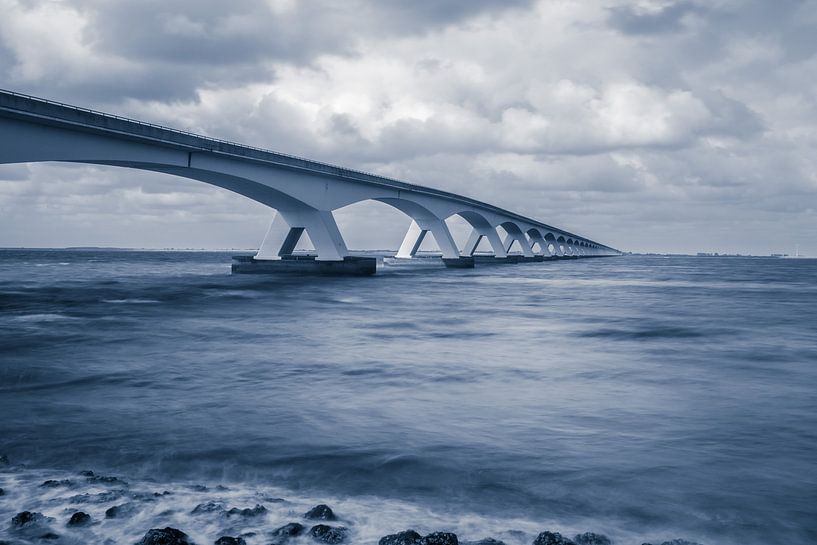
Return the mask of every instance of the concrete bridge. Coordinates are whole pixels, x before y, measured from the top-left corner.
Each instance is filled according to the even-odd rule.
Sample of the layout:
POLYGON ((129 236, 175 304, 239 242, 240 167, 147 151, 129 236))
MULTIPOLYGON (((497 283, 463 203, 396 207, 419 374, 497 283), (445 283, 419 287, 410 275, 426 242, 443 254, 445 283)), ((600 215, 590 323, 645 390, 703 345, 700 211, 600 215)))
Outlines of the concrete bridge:
POLYGON ((592 240, 474 199, 381 176, 217 139, 7 91, 0 90, 0 164, 55 161, 117 166, 165 173, 204 182, 233 191, 278 211, 256 257, 245 260, 239 269, 289 260, 305 230, 318 253, 313 261, 339 272, 358 269, 360 259, 350 255, 333 215, 335 209, 366 200, 383 202, 405 213, 412 220, 396 257, 409 259, 415 256, 425 236, 431 233, 447 266, 473 266, 473 257, 481 240, 488 240, 495 262, 617 255, 617 250, 592 240), (470 224, 472 232, 463 249, 457 247, 445 220, 457 214, 470 224), (518 256, 508 254, 515 242, 522 251, 518 256), (502 227, 505 237, 500 237, 497 227, 502 227))

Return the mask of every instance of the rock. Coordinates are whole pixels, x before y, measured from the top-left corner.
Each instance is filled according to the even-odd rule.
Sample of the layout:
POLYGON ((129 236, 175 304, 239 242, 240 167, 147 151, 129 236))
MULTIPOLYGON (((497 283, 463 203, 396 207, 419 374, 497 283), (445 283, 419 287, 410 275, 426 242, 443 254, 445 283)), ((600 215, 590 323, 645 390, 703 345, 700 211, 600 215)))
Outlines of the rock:
POLYGON ((196 545, 189 540, 189 536, 183 532, 174 528, 167 527, 163 529, 150 529, 140 541, 137 545, 196 545))
POLYGON ((272 531, 271 535, 275 537, 293 537, 301 535, 304 532, 305 528, 301 523, 292 522, 278 528, 272 531))
POLYGON ((311 509, 303 515, 305 519, 312 520, 317 520, 334 521, 338 519, 330 507, 324 504, 319 504, 311 509))
POLYGON ((422 536, 415 531, 410 529, 399 533, 385 536, 380 539, 378 545, 422 545, 422 536))
POLYGON ((79 527, 86 526, 91 523, 91 518, 88 514, 81 511, 73 513, 68 522, 66 526, 73 527, 79 527))
POLYGON ((10 464, 9 458, 5 455, 0 455, 0 465, 5 466, 11 465, 10 464))
POLYGON ((127 482, 122 480, 117 477, 111 476, 91 475, 86 477, 86 481, 89 483, 101 484, 112 485, 128 486, 127 482))
POLYGON ((18 529, 32 526, 47 519, 41 513, 37 512, 23 511, 12 517, 11 523, 13 527, 18 529))
POLYGON ((5 492, 3 488, 0 488, 0 496, 4 496, 5 494, 5 492))
POLYGON ((115 490, 116 491, 111 491, 95 494, 84 493, 73 496, 67 500, 71 503, 105 503, 119 499, 125 494, 125 491, 115 490))
POLYGON ((59 539, 59 535, 53 532, 48 532, 38 537, 40 538, 38 539, 47 540, 54 540, 59 539))
POLYGON ((459 545, 458 539, 455 533, 441 532, 434 532, 423 537, 422 541, 422 545, 459 545))
POLYGON ((664 542, 660 545, 700 545, 699 543, 695 542, 688 541, 683 539, 672 539, 674 540, 664 542))
POLYGON ((309 534, 316 540, 331 545, 342 543, 347 539, 349 532, 347 528, 343 527, 331 527, 327 525, 316 525, 309 530, 309 534))
POLYGON ((210 501, 208 502, 199 504, 192 510, 191 514, 198 514, 207 513, 220 512, 225 510, 225 507, 222 503, 210 501))
POLYGON ((246 541, 243 538, 239 537, 222 536, 215 541, 213 545, 246 545, 246 541))
POLYGON ((126 503, 124 504, 116 505, 106 510, 105 513, 106 518, 125 518, 130 516, 137 512, 138 508, 135 504, 131 503, 126 503))
POLYGON ((60 487, 64 486, 69 487, 73 485, 73 481, 66 479, 58 480, 50 479, 43 482, 40 486, 46 488, 53 488, 60 487))
POLYGON ((489 537, 490 538, 485 538, 477 541, 461 542, 461 545, 505 545, 504 541, 494 539, 489 537))
POLYGON ((227 513, 228 516, 234 516, 253 517, 265 514, 267 513, 267 509, 263 505, 258 504, 253 508, 244 508, 246 509, 231 508, 227 513))
POLYGON ((544 531, 537 536, 532 545, 575 545, 574 541, 562 536, 559 532, 554 533, 548 531, 544 531))
POLYGON ((596 534, 592 532, 587 532, 582 534, 576 535, 572 540, 578 545, 612 545, 612 541, 605 536, 600 534, 596 534))

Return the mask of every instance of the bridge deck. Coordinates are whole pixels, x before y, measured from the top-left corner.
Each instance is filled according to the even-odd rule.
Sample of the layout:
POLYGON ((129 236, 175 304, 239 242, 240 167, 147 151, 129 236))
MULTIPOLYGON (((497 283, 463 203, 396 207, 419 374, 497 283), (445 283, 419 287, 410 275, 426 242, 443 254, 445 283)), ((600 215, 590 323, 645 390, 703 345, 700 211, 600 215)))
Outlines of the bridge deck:
POLYGON ((19 118, 44 124, 59 126, 69 126, 75 129, 111 134, 130 139, 149 142, 185 150, 221 154, 244 160, 257 161, 332 178, 349 180, 440 197, 505 216, 511 219, 580 239, 608 248, 587 238, 492 205, 467 197, 444 191, 408 183, 382 176, 264 149, 219 139, 106 113, 0 89, 0 116, 19 118))

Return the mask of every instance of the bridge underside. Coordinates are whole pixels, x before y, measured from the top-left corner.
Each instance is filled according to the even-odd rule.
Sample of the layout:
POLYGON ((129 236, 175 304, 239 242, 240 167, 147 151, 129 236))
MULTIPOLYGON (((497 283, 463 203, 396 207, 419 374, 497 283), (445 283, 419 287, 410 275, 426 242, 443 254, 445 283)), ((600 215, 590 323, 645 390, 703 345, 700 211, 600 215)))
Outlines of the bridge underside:
MULTIPOLYGON (((35 99, 0 92, 0 163, 56 161, 116 166, 171 174, 224 188, 261 203, 278 211, 252 263, 269 265, 254 270, 304 270, 309 267, 334 270, 320 262, 355 263, 345 268, 335 265, 334 271, 370 270, 365 262, 351 256, 333 215, 333 210, 362 201, 373 200, 387 204, 403 212, 411 222, 395 257, 401 260, 414 259, 428 234, 432 236, 445 263, 451 266, 473 266, 480 242, 485 240, 495 262, 617 255, 618 251, 590 240, 465 197, 314 162, 236 145, 100 114, 77 113, 66 106, 39 102, 35 99), (464 247, 459 248, 445 220, 457 214, 470 224, 472 231, 464 247), (295 248, 305 232, 316 248, 312 259, 293 259, 295 248), (503 240, 497 230, 500 226, 505 235, 503 240), (286 261, 276 266, 270 262, 286 261)), ((236 267, 240 273, 246 266, 236 267)))

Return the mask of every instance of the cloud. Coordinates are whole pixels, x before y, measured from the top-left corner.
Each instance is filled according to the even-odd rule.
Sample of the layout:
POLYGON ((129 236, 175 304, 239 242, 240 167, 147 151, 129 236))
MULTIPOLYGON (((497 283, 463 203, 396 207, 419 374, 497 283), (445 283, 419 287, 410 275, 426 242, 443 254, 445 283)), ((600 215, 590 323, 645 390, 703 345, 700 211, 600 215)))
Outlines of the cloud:
MULTIPOLYGON (((811 36, 817 13, 811 2, 743 0, 638 0, 505 2, 497 0, 442 2, 278 0, 109 2, 101 0, 38 2, 0 0, 0 78, 12 88, 202 133, 354 167, 473 196, 625 248, 648 250, 717 250, 728 243, 737 251, 768 251, 775 231, 817 254, 814 204, 817 193, 817 87, 811 75, 817 70, 817 44, 811 36)), ((0 169, 0 244, 16 244, 24 216, 50 214, 71 226, 77 217, 115 222, 112 215, 137 216, 159 246, 162 232, 183 234, 203 246, 209 238, 234 246, 256 245, 268 212, 236 196, 193 182, 126 170, 40 165, 0 169), (195 231, 167 229, 172 223, 197 226, 195 231), (210 214, 221 219, 218 230, 207 225, 210 214)), ((342 226, 355 245, 364 245, 374 219, 392 222, 395 216, 364 206, 344 215, 342 226)), ((111 228, 109 237, 132 241, 137 237, 124 228, 111 228)), ((94 233, 77 220, 73 244, 94 233)), ((48 230, 34 229, 23 239, 50 241, 48 230)))

